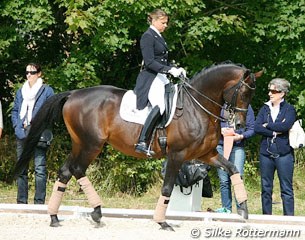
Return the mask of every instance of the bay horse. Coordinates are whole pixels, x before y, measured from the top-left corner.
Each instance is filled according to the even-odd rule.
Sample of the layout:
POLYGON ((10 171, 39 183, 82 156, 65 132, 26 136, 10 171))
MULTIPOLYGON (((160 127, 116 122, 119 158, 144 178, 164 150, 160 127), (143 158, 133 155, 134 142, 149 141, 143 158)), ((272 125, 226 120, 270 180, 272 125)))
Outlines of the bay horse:
MULTIPOLYGON (((203 70, 192 77, 189 82, 183 80, 180 84, 180 94, 183 94, 183 109, 182 114, 176 116, 166 128, 167 141, 166 156, 168 160, 164 181, 153 219, 165 230, 175 231, 166 221, 166 211, 178 172, 183 162, 196 159, 224 170, 230 175, 236 198, 240 205, 239 214, 246 219, 248 218, 247 195, 243 182, 235 166, 216 151, 216 147, 220 136, 220 121, 227 120, 220 117, 220 112, 225 102, 228 110, 234 118, 236 123, 245 124, 246 111, 255 90, 255 80, 262 75, 262 71, 254 73, 243 66, 231 63, 215 65, 203 70)), ((31 123, 31 129, 25 141, 24 150, 16 165, 15 171, 17 175, 30 160, 31 156, 43 130, 57 121, 59 117, 63 117, 65 125, 71 137, 72 149, 66 161, 58 173, 58 179, 55 183, 48 204, 48 212, 51 218, 51 226, 55 227, 60 226, 57 216, 61 201, 68 182, 74 176, 87 197, 90 205, 93 209, 91 216, 94 221, 99 223, 102 215, 100 198, 86 175, 86 171, 89 165, 100 153, 104 144, 108 143, 118 150, 125 154, 139 158, 147 158, 144 154, 134 152, 135 148, 142 125, 125 121, 120 116, 119 111, 122 98, 127 90, 108 85, 102 85, 93 87, 68 91, 59 93, 48 99, 31 123)), ((155 133, 152 149, 155 153, 155 158, 164 157, 164 153, 157 143, 158 133, 155 133)))

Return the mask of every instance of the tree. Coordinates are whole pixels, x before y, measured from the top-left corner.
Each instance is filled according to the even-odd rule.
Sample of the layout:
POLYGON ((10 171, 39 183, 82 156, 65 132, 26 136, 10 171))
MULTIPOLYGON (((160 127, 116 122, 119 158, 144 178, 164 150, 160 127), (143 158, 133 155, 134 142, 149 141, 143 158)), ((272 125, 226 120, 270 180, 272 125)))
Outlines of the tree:
MULTIPOLYGON (((304 48, 305 28, 305 0, 276 0, 272 1, 262 0, 179 0, 65 0, 8 0, 0 2, 0 75, 1 87, 0 92, 5 112, 9 108, 16 90, 24 80, 24 69, 27 63, 34 61, 42 64, 45 79, 57 92, 103 84, 109 84, 124 88, 133 89, 142 61, 139 45, 139 39, 148 26, 146 22, 147 13, 156 8, 163 8, 170 16, 169 28, 164 34, 170 49, 170 58, 186 69, 189 77, 210 64, 230 60, 237 63, 241 63, 255 72, 265 67, 265 75, 258 80, 256 94, 252 104, 255 112, 267 98, 267 82, 274 77, 285 77, 293 84, 288 100, 295 105, 300 116, 305 116, 305 90, 304 78, 305 52, 304 48)), ((6 123, 10 122, 6 117, 6 123)))

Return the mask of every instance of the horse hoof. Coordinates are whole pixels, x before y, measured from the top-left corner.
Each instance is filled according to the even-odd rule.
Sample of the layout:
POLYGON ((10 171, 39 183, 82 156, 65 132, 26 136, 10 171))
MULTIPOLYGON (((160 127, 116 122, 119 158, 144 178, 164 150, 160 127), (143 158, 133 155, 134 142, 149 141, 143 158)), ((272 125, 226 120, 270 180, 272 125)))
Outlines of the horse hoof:
POLYGON ((174 229, 166 222, 162 222, 158 223, 161 227, 162 230, 170 231, 174 231, 174 229))
POLYGON ((239 206, 237 210, 238 215, 242 216, 244 219, 248 219, 248 213, 247 202, 245 201, 243 202, 239 205, 239 206))
POLYGON ((100 207, 96 207, 93 212, 90 213, 92 214, 90 214, 93 221, 97 222, 95 223, 100 223, 101 218, 102 216, 101 209, 100 207))
POLYGON ((57 215, 51 215, 51 221, 50 226, 53 227, 57 227, 61 226, 59 223, 59 221, 57 215))

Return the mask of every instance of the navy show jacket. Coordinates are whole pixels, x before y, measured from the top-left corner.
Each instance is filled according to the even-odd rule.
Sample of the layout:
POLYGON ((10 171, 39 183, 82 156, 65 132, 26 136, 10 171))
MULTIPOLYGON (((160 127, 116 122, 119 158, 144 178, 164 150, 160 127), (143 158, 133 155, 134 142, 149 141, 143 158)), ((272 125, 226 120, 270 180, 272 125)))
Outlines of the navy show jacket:
POLYGON ((147 106, 148 102, 148 94, 152 83, 158 73, 166 73, 172 68, 168 61, 168 48, 166 43, 163 37, 161 36, 151 28, 147 28, 149 29, 142 35, 140 42, 141 51, 144 62, 144 68, 139 74, 137 78, 136 85, 134 91, 137 96, 137 109, 141 110, 147 106))

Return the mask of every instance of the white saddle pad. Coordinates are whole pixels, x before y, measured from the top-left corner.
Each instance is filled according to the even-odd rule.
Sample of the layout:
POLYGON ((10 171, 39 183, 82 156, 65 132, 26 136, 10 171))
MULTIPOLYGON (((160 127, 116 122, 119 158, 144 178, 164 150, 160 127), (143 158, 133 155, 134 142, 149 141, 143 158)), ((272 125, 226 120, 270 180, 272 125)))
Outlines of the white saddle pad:
MULTIPOLYGON (((123 96, 120 108, 120 115, 123 120, 144 125, 146 119, 148 115, 151 110, 151 108, 147 106, 142 110, 140 110, 136 109, 136 96, 133 91, 134 90, 128 90, 123 96)), ((176 107, 177 98, 178 94, 177 93, 177 88, 178 90, 177 84, 174 85, 175 89, 175 93, 173 99, 173 106, 171 110, 170 117, 165 125, 166 128, 170 123, 174 115, 174 114, 176 107)))

